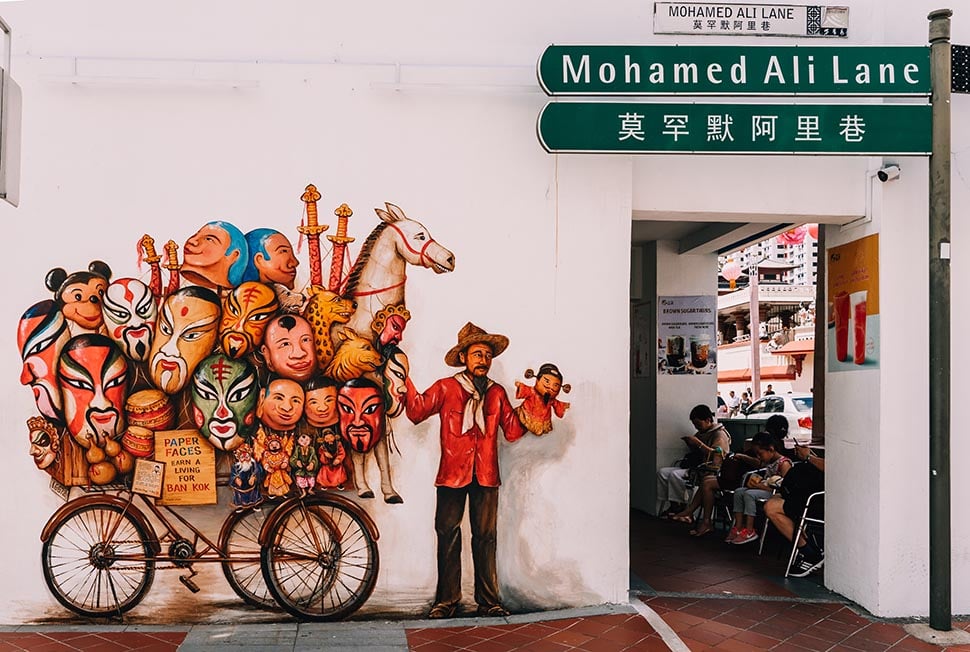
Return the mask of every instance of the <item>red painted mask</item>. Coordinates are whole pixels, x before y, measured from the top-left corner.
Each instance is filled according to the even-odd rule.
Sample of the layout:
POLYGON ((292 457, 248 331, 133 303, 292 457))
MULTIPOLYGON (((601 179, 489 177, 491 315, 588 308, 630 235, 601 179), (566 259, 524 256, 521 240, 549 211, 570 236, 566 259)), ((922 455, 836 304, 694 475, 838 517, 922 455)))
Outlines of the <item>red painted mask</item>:
POLYGON ((66 321, 57 304, 50 299, 36 304, 24 313, 19 323, 17 337, 22 359, 24 363, 20 379, 21 383, 32 388, 37 406, 42 415, 59 423, 62 423, 62 399, 60 390, 57 384, 57 361, 61 351, 70 338, 66 321))
POLYGON ((379 387, 369 381, 361 379, 354 379, 345 384, 338 392, 338 402, 341 434, 353 450, 362 453, 370 451, 383 436, 385 424, 385 412, 384 401, 379 387))
POLYGON ((94 444, 103 449, 106 440, 119 438, 125 429, 125 415, 124 408, 127 392, 127 377, 128 363, 118 346, 105 336, 94 334, 84 334, 71 339, 60 354, 58 370, 58 382, 64 398, 64 413, 68 429, 82 447, 87 448, 94 444))

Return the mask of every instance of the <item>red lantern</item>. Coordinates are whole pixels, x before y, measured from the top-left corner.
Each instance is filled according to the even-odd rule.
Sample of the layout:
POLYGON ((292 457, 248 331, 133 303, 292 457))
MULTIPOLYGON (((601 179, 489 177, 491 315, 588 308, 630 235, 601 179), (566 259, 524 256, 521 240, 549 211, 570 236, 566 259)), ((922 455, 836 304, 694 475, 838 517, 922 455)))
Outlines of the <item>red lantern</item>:
POLYGON ((731 258, 723 265, 720 273, 722 277, 729 281, 730 289, 734 290, 736 286, 736 281, 742 273, 741 266, 731 258))
POLYGON ((795 245, 802 244, 808 231, 808 229, 804 226, 798 226, 777 236, 777 242, 782 245, 795 245))
POLYGON ((819 224, 808 224, 808 235, 815 240, 818 241, 819 229, 819 224))

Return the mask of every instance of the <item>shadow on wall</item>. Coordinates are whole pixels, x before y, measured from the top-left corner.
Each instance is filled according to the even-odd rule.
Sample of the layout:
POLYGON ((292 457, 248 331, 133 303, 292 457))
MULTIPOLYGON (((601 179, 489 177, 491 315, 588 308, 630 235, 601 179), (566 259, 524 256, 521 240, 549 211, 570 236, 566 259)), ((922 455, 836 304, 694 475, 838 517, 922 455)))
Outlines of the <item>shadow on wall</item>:
POLYGON ((548 472, 558 473, 567 451, 573 447, 576 436, 575 423, 577 404, 597 404, 596 399, 588 396, 590 388, 579 386, 575 393, 584 399, 574 402, 568 418, 555 423, 554 430, 540 437, 527 433, 518 443, 502 446, 500 453, 502 480, 499 513, 498 571, 503 602, 513 611, 530 611, 596 603, 601 601, 595 592, 584 585, 579 559, 566 561, 563 555, 550 556, 550 551, 561 550, 564 542, 553 539, 551 533, 558 531, 553 525, 561 516, 563 495, 537 493, 537 487, 557 486, 555 482, 543 481, 542 476, 548 472))

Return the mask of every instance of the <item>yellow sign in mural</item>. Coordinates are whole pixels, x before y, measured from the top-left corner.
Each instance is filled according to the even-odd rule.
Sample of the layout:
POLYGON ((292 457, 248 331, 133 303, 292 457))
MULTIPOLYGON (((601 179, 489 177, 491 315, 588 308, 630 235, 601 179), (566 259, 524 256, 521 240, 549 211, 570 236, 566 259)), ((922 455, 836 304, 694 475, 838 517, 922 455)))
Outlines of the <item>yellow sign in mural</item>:
POLYGON ((212 446, 198 431, 192 430, 157 431, 155 441, 155 460, 165 463, 161 497, 158 504, 173 505, 190 505, 213 504, 217 502, 216 489, 215 454, 212 446))

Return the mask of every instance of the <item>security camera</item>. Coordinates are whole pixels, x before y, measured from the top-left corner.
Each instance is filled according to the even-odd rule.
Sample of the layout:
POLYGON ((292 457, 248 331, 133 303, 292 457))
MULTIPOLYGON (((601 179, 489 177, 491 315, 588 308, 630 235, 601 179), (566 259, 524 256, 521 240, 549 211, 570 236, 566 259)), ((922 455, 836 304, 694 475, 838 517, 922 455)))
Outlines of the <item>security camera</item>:
POLYGON ((896 165, 888 165, 879 170, 876 175, 880 182, 886 182, 897 179, 900 175, 900 168, 896 165))

